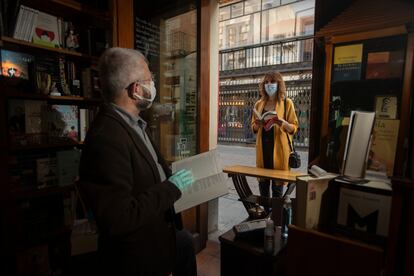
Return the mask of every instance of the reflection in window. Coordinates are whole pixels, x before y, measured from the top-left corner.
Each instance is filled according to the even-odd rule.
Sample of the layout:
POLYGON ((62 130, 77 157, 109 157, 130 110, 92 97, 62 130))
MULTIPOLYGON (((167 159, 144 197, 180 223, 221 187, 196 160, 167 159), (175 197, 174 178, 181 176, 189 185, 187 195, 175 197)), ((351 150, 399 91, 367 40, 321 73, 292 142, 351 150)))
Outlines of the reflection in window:
POLYGON ((152 70, 159 70, 160 74, 157 88, 159 92, 159 101, 153 105, 150 126, 153 136, 158 137, 159 145, 161 152, 167 161, 172 162, 193 155, 197 153, 197 101, 197 21, 196 10, 193 10, 161 21, 161 30, 160 37, 161 43, 159 59, 159 64, 150 63, 152 70))
POLYGON ((267 9, 279 6, 280 4, 280 0, 262 0, 262 10, 267 9))
POLYGON ((241 46, 253 44, 260 42, 260 13, 253 14, 222 22, 220 22, 219 27, 219 32, 221 28, 223 34, 219 34, 219 45, 220 49, 224 49, 241 46))
POLYGON ((292 4, 264 11, 262 17, 262 42, 269 41, 278 40, 304 34, 313 34, 313 13, 314 1, 300 1, 292 4))
POLYGON ((231 5, 231 16, 232 18, 237 17, 243 15, 243 2, 241 2, 231 5))
POLYGON ((253 13, 261 10, 260 9, 261 0, 246 0, 244 4, 245 6, 245 14, 248 14, 253 13))
POLYGON ((227 7, 220 8, 219 11, 219 19, 220 21, 228 19, 230 19, 230 6, 225 6, 227 7))
POLYGON ((296 36, 308 35, 312 35, 314 32, 314 8, 310 8, 302 11, 297 12, 296 27, 296 36))

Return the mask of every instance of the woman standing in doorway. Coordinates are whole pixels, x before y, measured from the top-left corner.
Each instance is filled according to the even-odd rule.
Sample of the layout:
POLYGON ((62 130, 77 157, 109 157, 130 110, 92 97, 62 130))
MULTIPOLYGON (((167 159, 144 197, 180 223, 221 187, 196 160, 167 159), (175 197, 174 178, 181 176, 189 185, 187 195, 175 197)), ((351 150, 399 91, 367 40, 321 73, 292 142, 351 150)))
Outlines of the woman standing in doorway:
MULTIPOLYGON (((296 132, 298 124, 297 118, 292 100, 286 97, 286 88, 281 74, 277 72, 266 74, 259 85, 259 92, 261 97, 255 104, 254 108, 259 114, 263 114, 269 111, 275 111, 276 115, 268 115, 261 121, 254 111, 251 122, 252 130, 257 133, 256 144, 256 166, 260 168, 265 168, 283 170, 289 170, 288 162, 290 151, 289 143, 285 133, 292 135, 296 132), (266 130, 263 123, 271 118, 275 123, 270 129, 266 130)), ((269 188, 270 184, 270 180, 260 179, 259 184, 260 195, 270 197, 270 193, 269 188)), ((278 183, 272 182, 272 197, 282 197, 283 183, 278 183)))

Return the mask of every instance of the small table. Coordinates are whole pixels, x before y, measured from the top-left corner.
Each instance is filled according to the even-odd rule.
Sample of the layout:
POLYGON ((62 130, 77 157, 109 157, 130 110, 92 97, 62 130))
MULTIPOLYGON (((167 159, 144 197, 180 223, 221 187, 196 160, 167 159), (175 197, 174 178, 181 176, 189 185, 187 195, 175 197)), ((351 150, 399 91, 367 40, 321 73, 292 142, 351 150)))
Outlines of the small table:
MULTIPOLYGON (((301 172, 293 171, 280 170, 260 168, 240 165, 233 166, 224 167, 223 172, 228 174, 232 179, 237 192, 247 211, 255 206, 255 203, 268 207, 276 207, 276 209, 281 210, 282 201, 263 197, 253 194, 247 182, 246 176, 261 178, 284 182, 288 182, 288 188, 285 194, 289 194, 294 189, 296 181, 296 177, 306 174, 301 172)), ((280 221, 275 221, 275 225, 280 225, 280 221)), ((276 218, 280 216, 275 215, 276 218)))
POLYGON ((278 270, 283 269, 283 258, 281 258, 283 250, 287 242, 286 240, 281 238, 280 228, 277 226, 275 233, 275 249, 273 255, 266 255, 263 248, 264 238, 262 235, 252 238, 237 238, 232 228, 228 231, 219 237, 220 245, 220 259, 221 275, 274 275, 278 270))
POLYGON ((306 175, 306 173, 299 172, 295 171, 280 170, 261 168, 254 167, 241 165, 236 165, 230 166, 224 168, 222 172, 227 173, 231 176, 235 174, 244 176, 244 177, 248 176, 260 178, 264 178, 272 180, 284 182, 295 183, 296 181, 296 177, 299 176, 306 175))

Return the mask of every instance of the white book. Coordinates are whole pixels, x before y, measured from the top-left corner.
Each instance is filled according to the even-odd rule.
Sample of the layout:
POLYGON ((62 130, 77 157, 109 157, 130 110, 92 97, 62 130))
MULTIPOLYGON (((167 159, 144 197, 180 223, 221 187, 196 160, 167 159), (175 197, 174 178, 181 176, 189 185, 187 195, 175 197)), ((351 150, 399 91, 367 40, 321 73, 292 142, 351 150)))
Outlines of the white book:
POLYGON ((30 21, 29 23, 31 13, 28 7, 24 6, 22 6, 24 11, 23 14, 23 26, 21 31, 20 38, 21 40, 25 40, 26 42, 26 36, 28 32, 30 21))
POLYGON ((28 38, 29 43, 30 42, 32 42, 33 37, 35 29, 35 25, 36 25, 39 12, 38 10, 32 9, 31 9, 33 13, 32 21, 31 22, 30 26, 30 30, 28 38))
POLYGON ((363 178, 365 173, 367 158, 370 145, 371 135, 373 129, 375 117, 375 112, 368 112, 352 111, 351 116, 350 123, 347 135, 347 141, 344 154, 343 161, 343 168, 342 173, 344 176, 356 178, 363 178))
POLYGON ((253 109, 253 110, 255 114, 259 120, 263 120, 267 117, 265 116, 270 116, 274 117, 272 116, 277 115, 277 112, 275 111, 268 111, 262 114, 261 114, 255 109, 253 109))
POLYGON ((20 39, 20 35, 22 27, 23 15, 24 10, 22 4, 19 9, 19 11, 15 26, 14 31, 13 38, 18 39, 20 39))

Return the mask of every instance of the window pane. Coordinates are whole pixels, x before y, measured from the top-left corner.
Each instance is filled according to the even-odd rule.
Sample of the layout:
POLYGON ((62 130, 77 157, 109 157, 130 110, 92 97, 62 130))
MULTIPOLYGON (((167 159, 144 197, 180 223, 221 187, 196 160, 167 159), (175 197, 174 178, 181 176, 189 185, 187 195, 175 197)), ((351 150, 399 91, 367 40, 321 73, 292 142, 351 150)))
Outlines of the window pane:
POLYGON ((314 8, 310 8, 312 9, 307 9, 299 12, 297 13, 296 26, 296 34, 297 36, 308 35, 312 35, 314 32, 314 8))
POLYGON ((220 50, 235 47, 254 44, 260 42, 260 13, 256 13, 234 19, 224 21, 220 22, 219 29, 222 29, 222 35, 219 34, 219 44, 220 50))
POLYGON ((280 4, 280 0, 263 0, 262 3, 262 9, 267 9, 279 6, 280 4))
POLYGON ((314 0, 306 0, 268 10, 262 13, 262 42, 278 40, 304 34, 313 33, 314 4, 314 0), (295 16, 299 16, 296 21, 295 16))
POLYGON ((241 2, 231 5, 231 16, 232 18, 237 17, 243 15, 243 2, 241 2))
MULTIPOLYGON (((197 10, 187 6, 172 7, 166 14, 160 14, 152 10, 136 9, 136 16, 143 19, 139 21, 142 31, 136 31, 136 48, 141 50, 148 60, 150 69, 154 74, 154 80, 157 91, 157 96, 151 108, 140 114, 148 123, 148 128, 163 156, 169 163, 197 154, 197 142, 198 138, 197 127, 197 54, 197 10)), ((155 1, 154 5, 162 3, 155 1)))
POLYGON ((255 12, 260 11, 260 8, 261 0, 246 0, 245 3, 245 14, 247 14, 255 12))
POLYGON ((225 6, 227 7, 220 8, 219 11, 219 19, 220 21, 228 19, 230 19, 230 6, 225 6))

